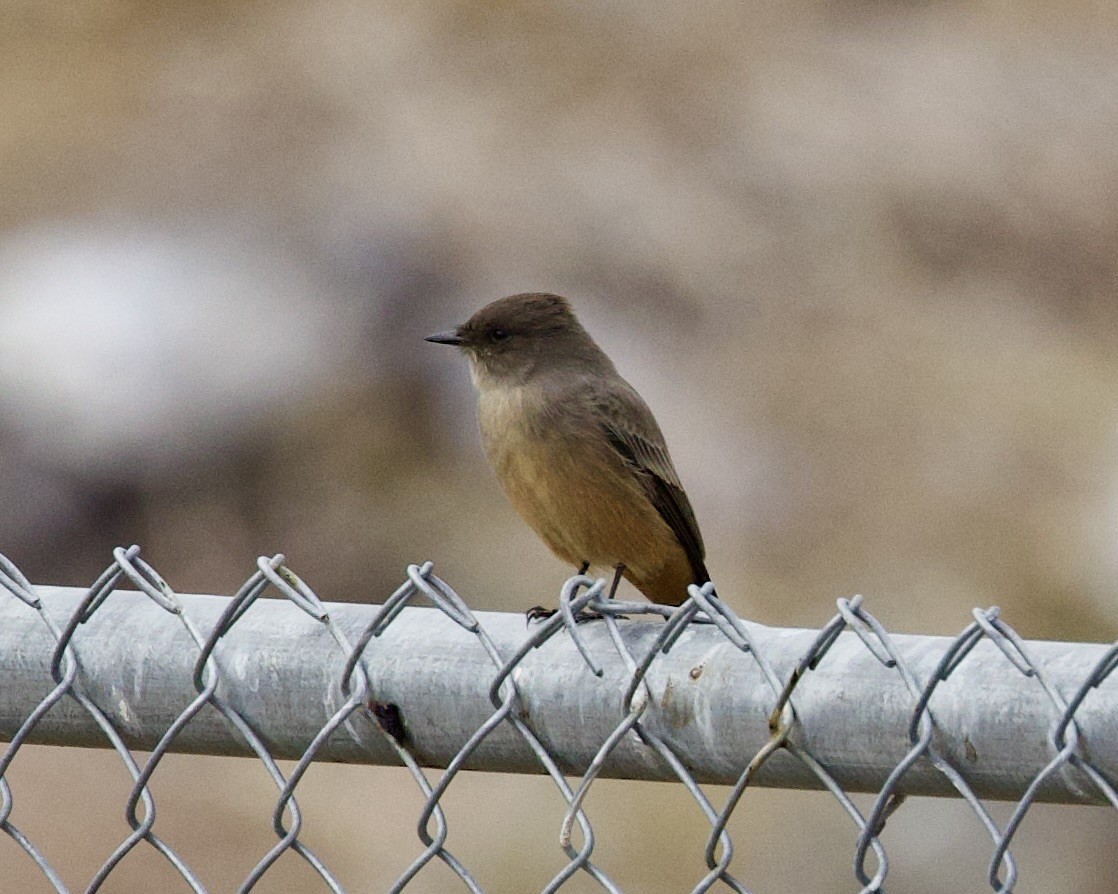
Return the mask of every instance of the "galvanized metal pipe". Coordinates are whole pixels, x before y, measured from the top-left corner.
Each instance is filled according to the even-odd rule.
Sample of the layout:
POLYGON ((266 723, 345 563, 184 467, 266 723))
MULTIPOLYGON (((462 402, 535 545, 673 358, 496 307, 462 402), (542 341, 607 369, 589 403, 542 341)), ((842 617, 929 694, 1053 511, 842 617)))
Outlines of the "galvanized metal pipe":
MULTIPOLYGON (((653 698, 642 723, 673 748, 699 781, 732 784, 769 737, 769 720, 776 698, 753 655, 740 651, 712 626, 691 624, 670 651, 653 661, 647 677, 653 698)), ((323 626, 286 600, 258 600, 219 643, 220 694, 249 722, 277 758, 298 758, 344 700, 338 685, 347 656, 323 626)), ((364 663, 376 701, 398 705, 407 731, 409 749, 423 765, 443 768, 495 710, 488 693, 496 670, 476 637, 434 608, 408 607, 365 650, 364 663)), ((73 639, 82 690, 106 713, 131 749, 150 749, 196 696, 191 675, 199 650, 176 618, 140 593, 116 591, 79 627, 73 639)), ((937 689, 931 702, 937 745, 981 797, 1017 800, 1054 754, 1048 735, 1059 715, 1037 680, 1020 673, 991 642, 983 640, 937 689)), ((916 699, 896 672, 879 661, 858 637, 844 632, 793 693, 797 721, 790 738, 823 764, 846 791, 877 792, 911 747, 907 733, 916 699)), ((564 631, 524 657, 512 674, 521 696, 520 713, 564 771, 580 775, 628 711, 622 702, 631 677, 600 621, 579 628, 603 675, 595 678, 564 631)), ((54 686, 49 667, 55 641, 35 610, 0 590, 0 740, 8 741, 54 686)), ((1105 680, 1076 712, 1081 749, 1108 779, 1118 779, 1118 680, 1105 680)), ((1056 690, 1069 699, 1108 648, 1101 645, 1029 641, 1028 653, 1056 690)), ((358 716, 338 729, 315 759, 380 764, 398 763, 396 753, 372 724, 358 716)), ((105 746, 105 737, 76 701, 66 696, 41 720, 28 741, 58 745, 105 746)), ((817 631, 746 625, 757 649, 783 682, 808 651, 817 631)), ((504 772, 538 772, 541 768, 523 739, 505 722, 472 755, 468 768, 504 772)), ((250 753, 217 711, 207 707, 181 731, 172 751, 238 755, 250 753)), ((609 757, 603 775, 628 778, 675 778, 654 751, 629 734, 609 757)), ((896 635, 891 639, 917 681, 927 680, 953 639, 896 635)), ((760 767, 753 785, 818 788, 818 780, 794 757, 779 751, 760 767)), ((1046 780, 1036 799, 1076 803, 1102 802, 1080 771, 1065 767, 1046 780)), ((477 613, 477 618, 506 658, 526 639, 525 618, 519 614, 477 613)), ((903 791, 915 795, 955 794, 948 780, 925 760, 904 775, 903 791)), ((47 614, 63 628, 86 592, 77 588, 37 587, 47 614)), ((229 603, 225 596, 181 595, 184 612, 205 635, 229 603)), ((328 604, 332 621, 355 643, 377 608, 370 605, 328 604)), ((620 621, 624 641, 637 660, 646 653, 660 624, 620 621)))

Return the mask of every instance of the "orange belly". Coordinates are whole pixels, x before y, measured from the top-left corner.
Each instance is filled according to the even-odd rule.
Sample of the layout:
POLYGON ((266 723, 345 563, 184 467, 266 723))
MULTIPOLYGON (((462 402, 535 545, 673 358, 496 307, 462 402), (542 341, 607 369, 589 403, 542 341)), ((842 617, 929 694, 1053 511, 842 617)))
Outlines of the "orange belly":
POLYGON ((693 576, 684 551, 670 527, 657 512, 637 475, 611 446, 604 434, 596 430, 581 436, 560 429, 542 430, 516 418, 517 404, 506 400, 503 404, 493 404, 480 416, 486 451, 503 488, 514 508, 558 557, 577 567, 585 562, 601 570, 625 564, 625 576, 652 601, 676 605, 687 597, 686 588, 693 576))

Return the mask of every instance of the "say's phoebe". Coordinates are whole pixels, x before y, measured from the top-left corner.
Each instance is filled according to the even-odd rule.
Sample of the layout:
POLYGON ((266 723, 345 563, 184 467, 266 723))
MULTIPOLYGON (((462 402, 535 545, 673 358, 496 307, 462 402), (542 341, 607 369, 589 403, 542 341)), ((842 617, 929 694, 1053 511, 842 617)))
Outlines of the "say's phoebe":
POLYGON ((662 432, 648 407, 578 321, 566 299, 552 294, 528 293, 504 298, 487 305, 454 330, 429 336, 426 341, 457 346, 466 354, 479 395, 478 414, 485 452, 514 508, 558 557, 585 572, 589 567, 615 568, 614 591, 622 574, 653 602, 676 606, 687 598, 687 585, 708 582, 704 545, 693 511, 669 455, 662 432))

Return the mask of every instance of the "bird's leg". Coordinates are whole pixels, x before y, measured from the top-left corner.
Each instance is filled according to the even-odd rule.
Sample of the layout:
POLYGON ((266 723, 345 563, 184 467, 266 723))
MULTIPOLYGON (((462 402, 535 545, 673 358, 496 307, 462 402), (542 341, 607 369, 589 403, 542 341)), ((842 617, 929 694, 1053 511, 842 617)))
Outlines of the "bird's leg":
MULTIPOLYGON (((532 621, 545 620, 557 613, 558 609, 548 609, 541 605, 537 605, 529 609, 526 613, 526 622, 531 623, 532 621)), ((581 576, 586 574, 590 566, 589 561, 583 561, 580 565, 577 574, 581 576)))
POLYGON ((623 576, 626 567, 624 563, 619 563, 615 568, 615 574, 607 598, 614 599, 616 591, 623 576))
MULTIPOLYGON (((624 574, 626 567, 624 563, 619 563, 615 568, 615 572, 608 594, 607 599, 612 600, 615 598, 616 591, 624 574)), ((623 615, 615 615, 615 620, 628 620, 628 617, 623 615)), ((596 612, 592 614, 596 617, 603 617, 596 612)))

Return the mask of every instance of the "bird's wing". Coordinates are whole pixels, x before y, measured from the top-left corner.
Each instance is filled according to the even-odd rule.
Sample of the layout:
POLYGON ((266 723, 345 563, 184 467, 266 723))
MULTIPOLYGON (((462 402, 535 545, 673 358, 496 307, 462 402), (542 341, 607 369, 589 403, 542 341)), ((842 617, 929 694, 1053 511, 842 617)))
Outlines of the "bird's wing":
POLYGON ((710 579, 705 567, 705 549, 693 510, 669 455, 663 436, 651 412, 635 390, 628 388, 621 390, 613 390, 608 394, 594 396, 592 400, 599 422, 613 447, 637 475, 653 505, 672 530, 684 550, 698 583, 704 583, 710 579))

